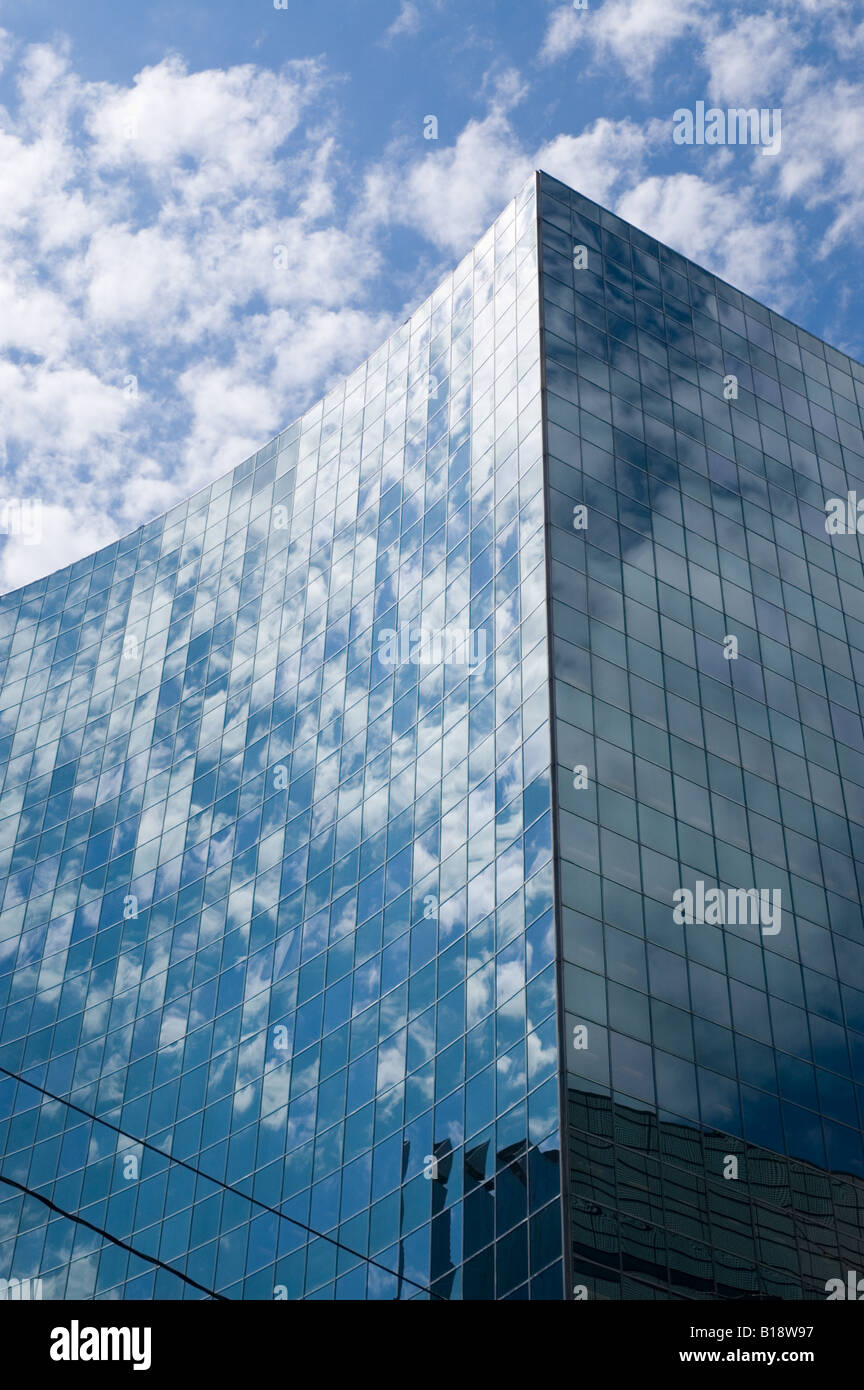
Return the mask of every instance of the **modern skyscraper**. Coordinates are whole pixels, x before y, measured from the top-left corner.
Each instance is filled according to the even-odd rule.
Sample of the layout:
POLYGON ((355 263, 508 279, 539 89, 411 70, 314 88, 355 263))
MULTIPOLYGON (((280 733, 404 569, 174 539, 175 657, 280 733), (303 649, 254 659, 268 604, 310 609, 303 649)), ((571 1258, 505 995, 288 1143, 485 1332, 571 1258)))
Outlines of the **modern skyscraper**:
POLYGON ((864 927, 864 574, 859 535, 830 529, 864 491, 864 368, 552 179, 538 174, 431 298, 366 364, 255 457, 163 518, 0 602, 0 856, 0 1277, 43 1280, 43 1297, 295 1299, 826 1298, 828 1282, 864 1269, 864 927))

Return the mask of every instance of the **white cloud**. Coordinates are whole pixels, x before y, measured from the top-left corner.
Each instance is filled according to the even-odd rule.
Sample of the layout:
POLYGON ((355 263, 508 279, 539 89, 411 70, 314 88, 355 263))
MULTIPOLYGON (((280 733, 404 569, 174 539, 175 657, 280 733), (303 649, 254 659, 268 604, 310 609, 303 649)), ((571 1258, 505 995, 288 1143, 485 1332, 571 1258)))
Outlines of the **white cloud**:
POLYGON ((827 210, 827 225, 809 224, 809 255, 822 258, 840 245, 861 241, 864 207, 864 97, 858 77, 858 48, 864 48, 864 23, 854 29, 850 22, 856 11, 846 0, 808 0, 803 6, 792 0, 777 0, 783 11, 739 17, 729 30, 715 32, 704 45, 703 58, 709 73, 709 88, 713 99, 750 105, 769 103, 782 108, 782 151, 776 160, 764 161, 754 175, 762 181, 763 196, 768 180, 775 180, 781 208, 797 203, 804 211, 827 210), (815 42, 830 43, 836 50, 833 68, 824 61, 824 50, 807 47, 815 42), (806 61, 811 52, 819 55, 819 65, 806 61), (850 77, 841 76, 844 64, 850 64, 850 77))
POLYGON ((26 584, 107 544, 116 537, 116 530, 105 515, 79 508, 74 511, 65 507, 43 502, 41 508, 41 532, 38 544, 32 544, 22 535, 6 535, 0 556, 0 578, 4 589, 26 584))
POLYGON ((94 139, 93 162, 111 167, 140 168, 162 188, 166 197, 196 208, 214 196, 221 201, 244 190, 276 187, 282 174, 277 153, 296 129, 304 108, 321 93, 324 83, 320 65, 310 60, 289 64, 280 74, 246 65, 229 69, 189 73, 180 58, 172 57, 138 74, 131 89, 93 88, 87 126, 94 139))
POLYGON ((575 10, 571 4, 555 9, 548 22, 540 54, 540 61, 545 62, 554 62, 570 55, 581 41, 589 38, 588 26, 590 22, 587 10, 575 10))
POLYGON ((49 524, 45 546, 26 546, 15 536, 0 540, 0 575, 6 586, 26 582, 138 524, 249 455, 312 400, 323 382, 354 367, 384 338, 392 323, 365 303, 380 268, 380 252, 348 206, 336 207, 340 159, 326 105, 331 84, 317 61, 290 63, 277 72, 249 65, 191 73, 176 56, 143 70, 128 86, 85 82, 73 71, 63 43, 19 49, 13 71, 19 101, 12 111, 0 109, 0 354, 0 457, 5 495, 44 495, 49 524), (138 397, 122 389, 131 377, 137 381, 138 397))
MULTIPOLYGON (((0 464, 5 495, 40 495, 56 512, 51 540, 42 556, 42 573, 135 526, 237 463, 363 360, 399 321, 392 282, 380 293, 389 258, 387 232, 408 227, 426 244, 396 282, 409 310, 464 253, 538 166, 749 289, 781 302, 795 259, 790 220, 797 208, 822 211, 814 255, 860 236, 864 215, 864 104, 859 86, 790 60, 799 38, 786 0, 775 0, 772 14, 706 20, 703 1, 611 0, 595 11, 554 10, 557 37, 545 56, 562 55, 575 32, 588 37, 592 57, 619 59, 630 74, 642 78, 671 44, 686 37, 713 93, 739 103, 758 86, 783 88, 783 149, 778 160, 749 159, 726 151, 705 152, 696 175, 693 152, 673 149, 669 119, 594 119, 569 131, 525 140, 516 111, 528 93, 522 73, 493 61, 476 89, 486 109, 439 143, 405 137, 364 169, 350 166, 340 147, 335 80, 319 60, 289 63, 277 71, 247 65, 193 73, 175 56, 146 68, 126 85, 85 81, 74 70, 65 44, 16 46, 0 31, 0 63, 6 56, 14 103, 0 112, 0 464), (770 217, 772 191, 780 195, 781 216, 770 217), (129 377, 137 380, 138 398, 122 389, 129 377)), ((0 542, 0 578, 8 586, 35 576, 39 550, 10 537, 0 542)), ((858 16, 840 4, 804 20, 837 44, 858 16)), ((408 27, 426 11, 409 0, 400 21, 408 27)))
POLYGON ((539 167, 599 201, 608 202, 626 177, 634 175, 656 134, 654 126, 640 127, 628 121, 598 120, 578 136, 560 135, 531 151, 519 142, 507 108, 495 101, 485 119, 469 121, 451 146, 430 152, 413 163, 395 156, 387 163, 378 166, 367 179, 367 208, 381 210, 380 217, 396 216, 453 256, 465 253, 535 169, 539 167))
POLYGON ((382 219, 397 215, 438 246, 460 253, 482 233, 490 219, 490 210, 504 204, 531 171, 531 162, 518 145, 505 111, 495 108, 485 119, 468 121, 453 145, 429 153, 425 158, 409 166, 395 162, 377 167, 367 178, 367 201, 371 214, 382 219), (404 178, 402 195, 397 197, 399 186, 404 178))
POLYGON ((397 16, 386 31, 384 37, 385 41, 391 41, 399 37, 415 34, 421 26, 421 15, 417 4, 412 0, 402 0, 397 16))
POLYGON ((26 439, 47 457, 54 451, 59 439, 71 453, 87 447, 97 440, 114 435, 121 427, 130 408, 130 401, 117 386, 106 382, 85 368, 73 365, 52 367, 4 362, 0 364, 0 399, 3 403, 3 426, 7 439, 26 439))
POLYGON ((704 60, 709 70, 709 93, 715 100, 752 105, 775 94, 785 86, 786 78, 796 62, 797 53, 804 41, 803 34, 794 31, 785 18, 768 12, 744 17, 731 29, 713 34, 704 45, 704 60))
POLYGON ((376 1094, 386 1090, 404 1080, 405 1074, 405 1057, 406 1035, 403 1033, 387 1044, 379 1047, 378 1054, 376 1089, 376 1094))
POLYGON ((581 43, 589 44, 596 57, 617 59, 634 80, 642 80, 666 50, 679 40, 700 29, 705 22, 705 0, 679 0, 673 5, 667 0, 607 0, 599 9, 574 10, 572 5, 556 9, 549 20, 539 56, 542 62, 553 62, 566 57, 581 43))
POLYGON ((783 157, 778 171, 779 189, 785 198, 798 200, 809 209, 827 208, 830 220, 817 245, 820 256, 825 256, 841 244, 856 241, 861 244, 864 225, 864 94, 860 84, 842 80, 826 82, 808 69, 798 77, 790 90, 783 136, 783 157))
POLYGON ((600 118, 579 136, 561 135, 542 147, 536 156, 539 167, 600 204, 608 206, 635 177, 643 166, 652 148, 663 136, 658 122, 650 122, 641 126, 629 120, 613 121, 600 118))
POLYGON ((697 263, 755 296, 770 297, 777 304, 785 298, 795 265, 795 240, 792 226, 781 219, 765 219, 756 193, 747 188, 731 189, 692 174, 676 174, 667 177, 648 176, 616 203, 617 213, 697 263))
POLYGON ((61 296, 35 283, 30 266, 25 265, 0 267, 0 351, 12 349, 52 360, 66 351, 73 333, 73 320, 61 296))
POLYGON ((186 1035, 187 1029, 187 1020, 183 1008, 164 1011, 160 1029, 159 1048, 168 1047, 186 1035))
POLYGON ((799 13, 803 12, 817 16, 845 14, 854 11, 859 0, 778 0, 785 8, 799 13))
POLYGON ((5 68, 14 50, 14 40, 12 35, 4 29, 0 28, 0 73, 5 68))
POLYGON ((335 384, 384 340, 394 325, 387 316, 359 310, 318 307, 314 313, 295 314, 283 309, 274 309, 264 317, 247 319, 245 344, 239 345, 230 366, 205 361, 190 366, 178 378, 178 388, 189 408, 189 427, 183 447, 184 477, 188 489, 202 486, 240 462, 285 425, 286 417, 279 403, 286 398, 301 399, 305 391, 335 384))
POLYGON ((396 16, 379 41, 383 46, 391 46, 396 39, 413 37, 422 30, 432 11, 439 12, 444 8, 445 0, 400 0, 400 6, 396 16))

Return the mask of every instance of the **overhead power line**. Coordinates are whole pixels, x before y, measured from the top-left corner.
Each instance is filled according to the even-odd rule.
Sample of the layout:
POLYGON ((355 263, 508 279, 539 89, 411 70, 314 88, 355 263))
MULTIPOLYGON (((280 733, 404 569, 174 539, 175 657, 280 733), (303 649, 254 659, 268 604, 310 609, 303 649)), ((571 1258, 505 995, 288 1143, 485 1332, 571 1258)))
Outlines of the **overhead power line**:
POLYGON ((0 1173, 1 1182, 38 1201, 54 1212, 92 1231, 142 1260, 147 1261, 169 1272, 193 1287, 220 1301, 232 1301, 225 1295, 219 1293, 200 1283, 158 1258, 137 1249, 134 1246, 93 1223, 77 1213, 73 1213, 61 1207, 42 1194, 23 1184, 0 1173))
POLYGON ((448 1301, 441 1295, 408 1276, 393 1270, 371 1257, 344 1244, 335 1237, 321 1232, 296 1218, 224 1181, 204 1172, 192 1164, 169 1153, 150 1142, 133 1135, 119 1126, 0 1065, 0 1074, 29 1087, 51 1100, 59 1103, 89 1119, 110 1129, 132 1143, 157 1154, 162 1158, 187 1170, 259 1208, 289 1222, 309 1235, 322 1240, 377 1269, 403 1284, 409 1285, 439 1301, 448 1301))

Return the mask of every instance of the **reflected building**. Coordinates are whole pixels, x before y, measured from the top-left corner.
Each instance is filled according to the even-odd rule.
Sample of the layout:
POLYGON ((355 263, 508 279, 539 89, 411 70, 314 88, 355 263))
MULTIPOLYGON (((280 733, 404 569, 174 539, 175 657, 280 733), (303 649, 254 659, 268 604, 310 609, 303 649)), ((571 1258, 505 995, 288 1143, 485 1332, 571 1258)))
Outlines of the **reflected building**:
POLYGON ((546 175, 536 175, 433 296, 355 373, 250 461, 133 535, 0 600, 0 1180, 0 1277, 39 1278, 51 1298, 468 1299, 824 1297, 826 1280, 863 1267, 864 943, 860 891, 864 844, 864 583, 859 536, 827 533, 825 502, 864 485, 864 369, 546 175), (781 925, 675 921, 673 894, 697 886, 780 891, 781 925))

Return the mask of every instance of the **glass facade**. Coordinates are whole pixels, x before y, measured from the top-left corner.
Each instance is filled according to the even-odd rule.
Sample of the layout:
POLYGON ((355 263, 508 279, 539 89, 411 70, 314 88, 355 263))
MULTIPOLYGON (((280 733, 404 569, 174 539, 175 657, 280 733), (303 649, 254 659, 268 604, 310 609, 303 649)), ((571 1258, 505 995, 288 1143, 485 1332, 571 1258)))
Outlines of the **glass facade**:
POLYGON ((610 1299, 825 1298, 828 1282, 864 1269, 864 933, 861 908, 864 879, 864 575, 860 535, 830 533, 828 500, 864 490, 864 368, 559 183, 541 175, 540 210, 557 838, 569 1141, 567 1184, 575 1296, 610 1299), (736 891, 755 889, 779 912, 741 912, 736 891), (724 909, 694 910, 719 888, 724 909))
POLYGON ((864 487, 864 369, 545 175, 535 176, 430 300, 340 387, 235 472, 113 546, 0 599, 0 1279, 41 1279, 44 1298, 469 1299, 825 1297, 825 1281, 864 1267, 864 931, 860 906, 864 847, 864 576, 859 536, 826 531, 826 500, 864 487), (678 922, 674 894, 715 889, 780 893, 777 920, 678 922))
POLYGON ((17 1189, 0 1186, 0 1277, 41 1277, 45 1298, 174 1298, 207 1296, 171 1271, 230 1298, 561 1298, 562 1252, 536 206, 533 180, 454 273, 373 357, 307 415, 230 475, 115 545, 1 600, 0 824, 3 888, 0 928, 0 1173, 133 1246, 139 1258, 17 1189))

